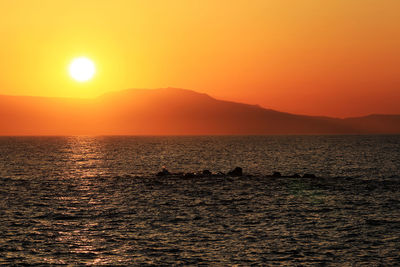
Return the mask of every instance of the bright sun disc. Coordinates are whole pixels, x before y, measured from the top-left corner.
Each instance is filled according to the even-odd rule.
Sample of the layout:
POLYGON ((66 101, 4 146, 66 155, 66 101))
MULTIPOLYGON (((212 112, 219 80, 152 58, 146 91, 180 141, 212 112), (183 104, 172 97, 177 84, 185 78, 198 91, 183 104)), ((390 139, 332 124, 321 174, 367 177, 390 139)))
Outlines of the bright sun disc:
POLYGON ((95 72, 95 66, 93 62, 89 59, 84 57, 79 57, 81 58, 75 58, 71 63, 69 66, 69 72, 71 77, 77 81, 82 82, 88 81, 89 80, 94 76, 95 72))

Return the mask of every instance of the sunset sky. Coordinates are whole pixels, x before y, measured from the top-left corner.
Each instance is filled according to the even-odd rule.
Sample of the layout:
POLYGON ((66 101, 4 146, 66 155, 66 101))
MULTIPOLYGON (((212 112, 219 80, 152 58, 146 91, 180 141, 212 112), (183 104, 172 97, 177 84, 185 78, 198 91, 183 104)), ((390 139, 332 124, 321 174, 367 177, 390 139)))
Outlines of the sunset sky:
POLYGON ((400 0, 307 0, 300 1, 268 0, 153 0, 149 1, 121 0, 0 0, 0 94, 73 97, 85 98, 98 96, 106 92, 134 88, 151 88, 174 87, 190 89, 209 94, 215 98, 260 105, 264 107, 294 113, 343 117, 365 115, 372 113, 400 114, 400 0), (92 59, 98 70, 91 81, 79 83, 68 76, 68 67, 72 59, 83 56, 92 59))

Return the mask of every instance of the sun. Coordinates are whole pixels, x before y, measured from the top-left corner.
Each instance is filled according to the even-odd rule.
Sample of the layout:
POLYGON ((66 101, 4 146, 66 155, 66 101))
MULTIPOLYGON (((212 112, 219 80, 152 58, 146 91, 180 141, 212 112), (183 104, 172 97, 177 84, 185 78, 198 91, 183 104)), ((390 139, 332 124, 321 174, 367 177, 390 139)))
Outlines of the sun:
POLYGON ((69 66, 69 73, 71 77, 75 80, 79 82, 84 82, 88 81, 92 79, 96 71, 95 65, 94 65, 93 61, 88 58, 84 57, 81 57, 73 59, 69 66))

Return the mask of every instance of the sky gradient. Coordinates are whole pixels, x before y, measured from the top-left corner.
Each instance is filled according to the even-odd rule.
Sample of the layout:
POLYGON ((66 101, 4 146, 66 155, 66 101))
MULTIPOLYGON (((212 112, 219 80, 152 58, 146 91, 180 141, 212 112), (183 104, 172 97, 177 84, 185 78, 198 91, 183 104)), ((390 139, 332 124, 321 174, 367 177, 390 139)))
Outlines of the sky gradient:
POLYGON ((365 115, 373 113, 400 114, 400 6, 400 0, 323 0, 284 1, 252 0, 219 1, 169 0, 136 1, 72 0, 65 1, 41 0, 0 0, 0 94, 7 95, 55 96, 84 98, 97 96, 109 91, 122 90, 128 88, 151 88, 174 87, 190 89, 209 94, 217 98, 253 104, 282 111, 311 115, 326 115, 340 117, 365 115), (68 66, 72 59, 81 56, 90 57, 96 64, 97 72, 93 81, 79 84, 68 76, 68 66))

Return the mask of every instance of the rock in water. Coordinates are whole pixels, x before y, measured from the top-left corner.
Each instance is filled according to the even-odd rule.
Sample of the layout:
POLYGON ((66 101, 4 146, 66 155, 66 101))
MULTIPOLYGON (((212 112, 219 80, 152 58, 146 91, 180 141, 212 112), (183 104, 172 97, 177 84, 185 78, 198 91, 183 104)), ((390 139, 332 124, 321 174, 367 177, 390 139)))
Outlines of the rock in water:
POLYGON ((162 171, 157 173, 157 176, 166 176, 172 174, 165 168, 164 167, 162 171))
POLYGON ((243 175, 242 168, 240 167, 236 167, 235 169, 229 172, 228 171, 228 175, 233 176, 241 176, 243 175))
POLYGON ((190 173, 185 173, 184 176, 186 178, 193 178, 197 176, 193 173, 188 172, 190 173))
POLYGON ((206 176, 210 176, 212 173, 208 170, 203 170, 202 174, 206 176))
POLYGON ((280 172, 274 172, 272 176, 275 177, 281 177, 282 176, 280 172))

